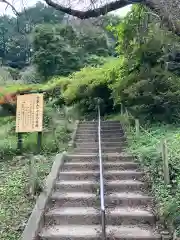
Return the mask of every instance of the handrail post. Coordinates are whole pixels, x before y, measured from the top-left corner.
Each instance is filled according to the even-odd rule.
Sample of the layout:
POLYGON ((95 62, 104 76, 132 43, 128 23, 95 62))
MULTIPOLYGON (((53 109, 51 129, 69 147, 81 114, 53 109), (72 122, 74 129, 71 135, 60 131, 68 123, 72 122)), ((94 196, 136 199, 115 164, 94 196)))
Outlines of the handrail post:
POLYGON ((106 221, 105 212, 104 195, 104 187, 103 170, 102 156, 101 141, 101 119, 100 110, 100 106, 98 103, 98 135, 99 155, 99 159, 100 175, 100 193, 101 209, 101 217, 102 233, 102 240, 106 240, 106 224, 105 219, 106 221))
POLYGON ((163 165, 164 181, 166 185, 167 183, 167 186, 170 182, 169 167, 168 158, 167 143, 166 139, 163 139, 161 143, 162 147, 162 155, 163 165))
POLYGON ((135 127, 136 137, 139 137, 140 129, 139 119, 135 119, 135 127))

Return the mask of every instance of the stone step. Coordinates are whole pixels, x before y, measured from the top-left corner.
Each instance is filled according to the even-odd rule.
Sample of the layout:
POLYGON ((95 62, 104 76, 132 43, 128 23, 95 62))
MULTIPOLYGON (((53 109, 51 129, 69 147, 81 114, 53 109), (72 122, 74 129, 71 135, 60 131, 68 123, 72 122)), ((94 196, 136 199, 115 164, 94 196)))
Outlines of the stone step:
MULTIPOLYGON (((52 194, 51 198, 52 206, 77 207, 83 207, 81 206, 90 207, 99 207, 100 202, 99 195, 94 193, 86 192, 62 192, 56 191, 52 194)), ((105 196, 105 201, 106 207, 111 208, 118 206, 119 207, 125 207, 123 206, 130 207, 146 207, 152 204, 152 197, 146 195, 140 192, 130 192, 132 193, 126 192, 128 193, 122 192, 113 192, 105 196)))
POLYGON ((87 148, 85 149, 90 148, 98 148, 98 142, 94 142, 96 141, 92 142, 88 142, 84 143, 84 142, 77 143, 75 144, 76 148, 87 148))
POLYGON ((85 180, 83 181, 56 181, 55 186, 55 190, 57 191, 77 192, 87 192, 96 193, 99 188, 99 183, 96 181, 85 180))
MULTIPOLYGON (((78 147, 72 150, 74 151, 72 152, 81 154, 88 153, 98 153, 99 151, 98 147, 90 148, 86 148, 78 147)), ((103 147, 102 145, 102 153, 117 153, 115 152, 119 153, 125 150, 127 148, 125 147, 103 147)))
POLYGON ((104 139, 109 139, 107 138, 114 139, 121 139, 119 138, 124 137, 124 133, 120 133, 116 132, 117 133, 102 133, 101 136, 101 141, 104 141, 104 139))
POLYGON ((135 207, 133 208, 142 207, 146 207, 151 205, 153 200, 153 198, 141 192, 113 192, 105 196, 105 204, 107 208, 122 207, 126 206, 127 207, 135 207))
POLYGON ((60 208, 55 208, 48 211, 45 216, 45 223, 48 224, 64 225, 65 224, 74 224, 81 225, 88 224, 86 225, 93 224, 100 224, 101 220, 100 219, 100 210, 96 209, 92 207, 62 207, 60 208))
POLYGON ((84 138, 85 139, 81 138, 82 139, 78 138, 75 140, 75 146, 77 146, 77 144, 87 143, 91 144, 92 143, 98 143, 97 138, 92 138, 88 139, 84 138))
MULTIPOLYGON (((119 151, 126 148, 126 146, 119 146, 115 147, 117 146, 112 146, 106 147, 102 145, 101 148, 102 146, 102 151, 103 151, 107 150, 108 152, 115 151, 113 152, 119 151)), ((96 145, 93 147, 91 147, 87 145, 78 145, 80 146, 74 149, 75 150, 79 150, 79 151, 83 150, 82 151, 86 150, 90 151, 89 150, 95 151, 93 150, 97 150, 100 148, 96 145)))
MULTIPOLYGON (((101 214, 100 209, 98 209, 91 207, 63 207, 59 208, 54 208, 49 210, 45 215, 45 223, 48 224, 58 224, 56 225, 65 224, 75 224, 79 225, 88 224, 86 225, 95 224, 100 224, 101 222, 101 214)), ((131 225, 142 224, 149 224, 154 225, 155 221, 155 219, 154 215, 150 212, 146 210, 138 208, 134 209, 134 208, 122 208, 117 207, 117 208, 110 209, 106 209, 106 224, 115 225, 126 225, 133 224, 131 225)))
POLYGON ((134 180, 140 180, 144 175, 144 173, 140 171, 132 170, 104 170, 104 179, 105 181, 110 180, 131 180, 129 179, 134 180))
MULTIPOLYGON (((76 181, 83 180, 99 180, 99 170, 95 170, 77 171, 71 171, 65 170, 62 172, 60 172, 59 176, 59 180, 72 180, 76 181)), ((132 170, 105 170, 104 173, 104 180, 125 180, 130 179, 135 180, 139 180, 144 176, 143 172, 132 170)))
POLYGON ((54 193, 53 191, 51 198, 51 202, 50 207, 54 206, 55 207, 92 207, 99 206, 99 200, 95 193, 85 192, 63 192, 55 191, 54 193))
MULTIPOLYGON (((120 124, 121 125, 120 121, 116 120, 107 120, 109 121, 105 120, 101 120, 101 125, 106 124, 104 125, 113 124, 111 125, 120 124)), ((98 124, 98 121, 96 120, 92 121, 82 121, 78 124, 80 125, 87 124, 98 124)))
MULTIPOLYGON (((123 145, 123 144, 127 144, 126 140, 120 137, 121 138, 117 137, 119 138, 101 138, 101 143, 104 144, 108 143, 113 144, 113 143, 123 145)), ((76 145, 84 143, 84 144, 93 143, 97 143, 98 145, 98 139, 97 137, 95 138, 89 139, 77 138, 75 142, 76 145)))
POLYGON ((161 236, 155 231, 156 230, 146 226, 142 227, 130 225, 128 226, 117 226, 107 225, 106 231, 109 240, 147 240, 160 240, 161 238, 161 236))
MULTIPOLYGON (((123 133, 124 135, 124 131, 122 129, 114 128, 111 128, 107 129, 101 129, 101 134, 107 134, 105 133, 109 134, 113 133, 112 134, 116 133, 120 134, 123 133)), ((85 133, 90 134, 98 134, 98 129, 96 129, 82 128, 84 129, 80 128, 77 130, 77 134, 87 134, 85 133)))
POLYGON ((77 171, 84 170, 98 170, 99 168, 99 163, 96 161, 92 161, 94 162, 66 162, 63 167, 64 171, 69 171, 74 170, 72 171, 77 170, 77 171))
MULTIPOLYGON (((55 225, 47 227, 46 227, 42 229, 41 233, 39 235, 41 240, 94 240, 98 240, 102 239, 101 233, 102 229, 101 225, 55 225)), ((130 225, 132 226, 117 226, 107 225, 106 231, 107 239, 110 240, 160 240, 161 236, 154 231, 156 230, 148 228, 144 227, 144 228, 136 226, 130 225)))
MULTIPOLYGON (((76 142, 76 147, 89 148, 94 147, 92 148, 97 147, 98 147, 98 142, 94 142, 96 141, 92 142, 76 142)), ((124 147, 127 145, 123 142, 101 142, 101 146, 104 147, 124 147)))
POLYGON ((106 133, 112 133, 116 132, 120 133, 124 133, 124 130, 120 128, 115 128, 117 127, 113 128, 111 127, 107 128, 103 128, 102 126, 101 130, 101 134, 106 133))
POLYGON ((131 180, 131 179, 129 180, 117 180, 105 181, 105 190, 106 192, 110 192, 115 191, 120 192, 124 191, 125 192, 132 191, 130 192, 139 191, 145 188, 145 186, 144 182, 139 181, 135 180, 131 180))
MULTIPOLYGON (((115 131, 113 130, 123 131, 122 127, 120 126, 122 125, 112 125, 108 126, 104 125, 105 126, 101 126, 101 131, 111 130, 115 131)), ((84 131, 88 130, 92 130, 93 132, 93 130, 98 131, 98 126, 81 126, 81 124, 78 128, 78 130, 84 130, 84 131)))
MULTIPOLYGON (((126 161, 130 161, 134 160, 134 156, 126 154, 120 153, 107 153, 102 155, 104 162, 108 161, 111 162, 117 162, 121 161, 125 162, 126 161)), ((81 162, 86 162, 86 161, 90 162, 95 161, 99 161, 99 158, 97 153, 93 154, 68 154, 67 157, 67 161, 76 162, 76 161, 81 162)))
POLYGON ((81 133, 86 133, 87 132, 92 133, 90 132, 98 134, 98 127, 97 126, 93 127, 83 127, 81 126, 77 128, 77 134, 80 130, 81 133))
MULTIPOLYGON (((105 137, 107 136, 101 136, 101 142, 121 142, 121 143, 126 141, 126 140, 125 136, 111 136, 105 137)), ((80 140, 81 139, 77 140, 80 141, 80 140)))
POLYGON ((77 181, 88 180, 93 181, 91 180, 98 181, 99 179, 99 170, 94 170, 90 171, 86 170, 87 171, 66 171, 60 172, 59 176, 59 180, 64 180, 77 181))
MULTIPOLYGON (((70 180, 65 181, 61 180, 63 181, 56 181, 55 186, 55 190, 65 192, 65 191, 72 192, 77 192, 75 191, 82 192, 88 192, 97 193, 97 191, 99 188, 99 182, 91 180, 73 181, 68 181, 70 180)), ((140 191, 144 189, 145 188, 145 184, 143 182, 135 180, 113 180, 111 181, 105 181, 104 184, 105 188, 105 192, 108 193, 114 191, 120 192, 124 191, 125 192, 129 191, 133 192, 136 191, 140 191)))
POLYGON ((98 161, 99 157, 98 159, 98 155, 97 153, 95 154, 88 154, 84 155, 74 154, 68 154, 67 157, 67 161, 76 162, 88 162, 86 161, 90 162, 94 161, 98 161))
MULTIPOLYGON (((95 161, 91 162, 66 162, 64 165, 63 169, 70 170, 98 170, 99 168, 99 161, 95 161)), ((136 169, 138 168, 138 164, 133 162, 116 162, 112 162, 104 161, 103 165, 105 170, 123 170, 132 169, 136 169)))
POLYGON ((99 230, 100 232, 100 226, 90 225, 80 225, 82 226, 76 225, 55 225, 43 229, 39 235, 41 240, 86 240, 84 239, 93 240, 100 240, 99 234, 100 235, 99 230))
POLYGON ((91 129, 87 128, 83 129, 82 128, 78 128, 76 134, 87 134, 85 133, 90 134, 96 134, 97 135, 98 134, 98 130, 96 129, 91 129))
POLYGON ((118 147, 123 148, 127 147, 127 144, 124 142, 101 142, 103 148, 104 147, 113 147, 117 148, 118 147))
POLYGON ((102 153, 117 153, 115 152, 119 153, 124 152, 127 147, 125 146, 114 147, 110 146, 111 147, 106 147, 102 146, 102 153))
POLYGON ((98 153, 98 151, 99 151, 97 147, 95 148, 76 148, 71 151, 74 153, 83 154, 92 153, 90 154, 94 153, 98 153))
POLYGON ((92 142, 97 141, 97 139, 96 135, 92 136, 94 135, 90 135, 80 134, 82 135, 77 134, 76 137, 76 141, 80 141, 78 140, 81 139, 84 141, 91 141, 89 142, 94 141, 92 142))
MULTIPOLYGON (((102 124, 101 122, 101 128, 102 130, 106 129, 104 130, 108 129, 112 129, 116 128, 117 129, 121 129, 121 130, 123 129, 121 125, 122 124, 102 124)), ((96 129, 96 131, 99 127, 98 124, 79 124, 78 129, 96 129)))
POLYGON ((123 207, 117 207, 113 208, 107 208, 106 211, 106 224, 115 225, 133 225, 142 224, 155 225, 155 216, 149 211, 141 208, 123 207))
POLYGON ((90 137, 96 137, 97 135, 97 133, 89 133, 83 132, 85 133, 77 133, 76 135, 77 139, 79 137, 83 137, 81 138, 85 137, 87 138, 90 137))
POLYGON ((107 153, 103 155, 104 158, 107 162, 107 160, 110 161, 129 161, 134 160, 135 157, 129 154, 123 153, 107 153))
MULTIPOLYGON (((106 138, 110 138, 108 137, 112 138, 117 139, 124 136, 124 133, 122 132, 103 132, 101 133, 101 137, 102 139, 106 138)), ((91 137, 95 137, 98 138, 98 134, 95 132, 89 133, 91 132, 77 132, 76 136, 77 140, 79 137, 80 139, 86 137, 88 139, 93 138, 91 137)))

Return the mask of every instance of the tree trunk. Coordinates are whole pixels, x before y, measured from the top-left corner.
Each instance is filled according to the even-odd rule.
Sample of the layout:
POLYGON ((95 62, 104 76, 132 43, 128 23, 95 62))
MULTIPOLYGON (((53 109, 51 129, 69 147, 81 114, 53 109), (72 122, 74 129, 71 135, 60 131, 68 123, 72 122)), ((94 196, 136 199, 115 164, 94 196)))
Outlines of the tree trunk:
POLYGON ((165 23, 169 29, 170 30, 175 33, 175 34, 180 35, 180 0, 145 0, 145 5, 158 14, 161 18, 164 24, 165 23))

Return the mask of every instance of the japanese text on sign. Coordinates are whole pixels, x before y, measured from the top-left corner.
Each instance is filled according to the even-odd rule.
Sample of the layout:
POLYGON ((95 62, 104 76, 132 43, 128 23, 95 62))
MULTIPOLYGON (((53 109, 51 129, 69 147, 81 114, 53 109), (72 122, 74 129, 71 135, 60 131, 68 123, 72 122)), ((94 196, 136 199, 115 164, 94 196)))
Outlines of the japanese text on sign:
POLYGON ((27 94, 25 95, 21 95, 17 96, 17 101, 16 120, 16 132, 41 132, 43 129, 43 94, 27 94))

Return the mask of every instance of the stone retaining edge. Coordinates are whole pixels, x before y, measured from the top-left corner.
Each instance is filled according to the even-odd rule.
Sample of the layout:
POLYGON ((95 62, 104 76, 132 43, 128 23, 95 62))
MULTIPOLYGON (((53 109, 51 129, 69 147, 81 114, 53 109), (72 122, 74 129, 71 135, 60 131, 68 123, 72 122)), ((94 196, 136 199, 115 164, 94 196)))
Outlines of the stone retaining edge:
POLYGON ((56 155, 50 172, 46 179, 46 183, 43 191, 39 196, 36 202, 36 204, 33 210, 26 226, 22 234, 21 239, 22 240, 38 240, 38 234, 41 227, 41 225, 43 221, 43 217, 45 210, 45 208, 52 192, 53 188, 54 185, 58 175, 58 173, 64 162, 66 158, 66 152, 62 152, 64 153, 58 154, 56 155))
POLYGON ((79 124, 79 120, 77 120, 75 124, 75 126, 74 130, 72 134, 71 140, 68 145, 70 147, 76 147, 74 146, 75 144, 75 140, 78 128, 79 124))

